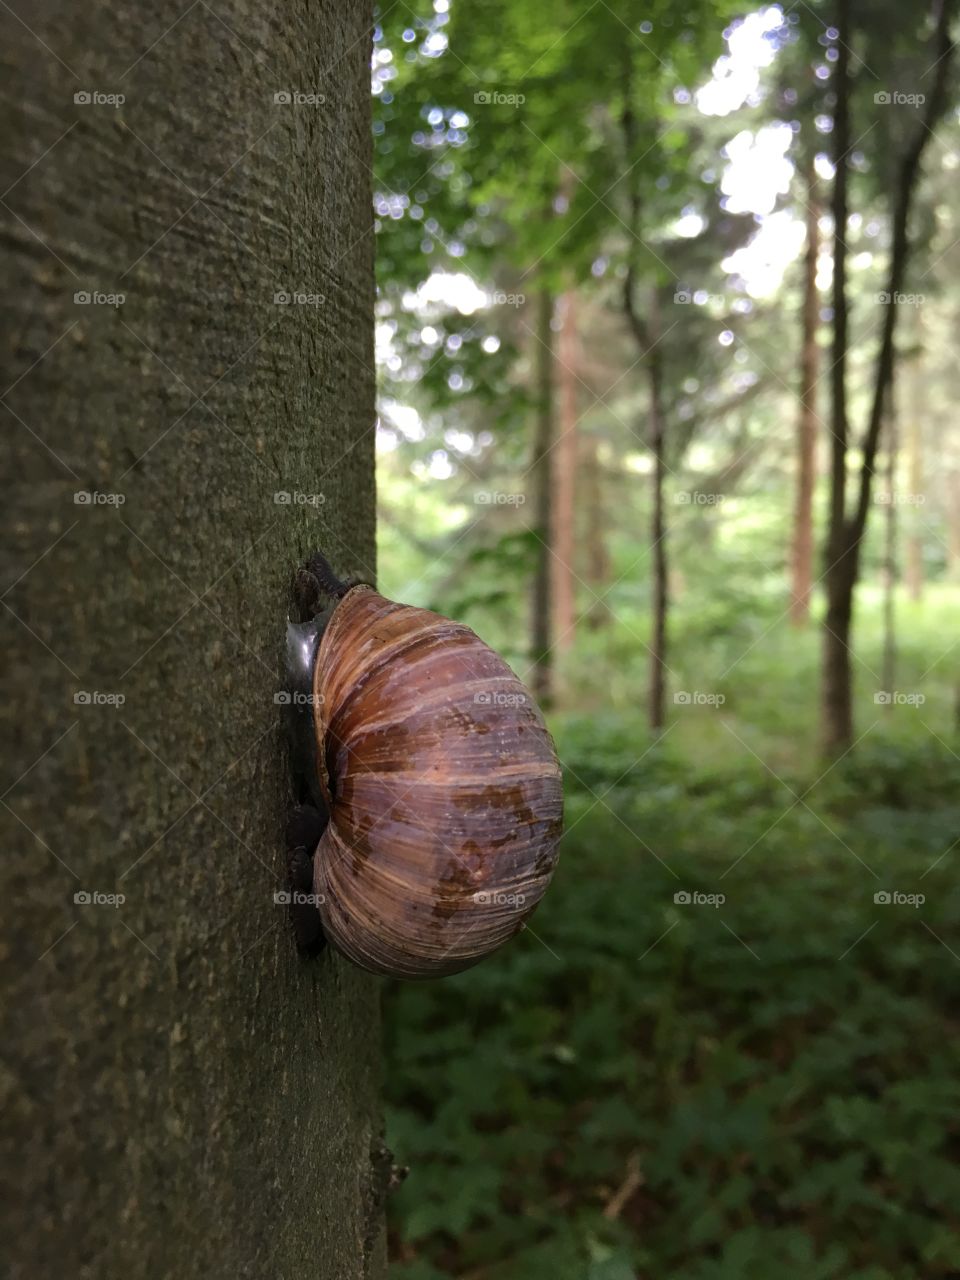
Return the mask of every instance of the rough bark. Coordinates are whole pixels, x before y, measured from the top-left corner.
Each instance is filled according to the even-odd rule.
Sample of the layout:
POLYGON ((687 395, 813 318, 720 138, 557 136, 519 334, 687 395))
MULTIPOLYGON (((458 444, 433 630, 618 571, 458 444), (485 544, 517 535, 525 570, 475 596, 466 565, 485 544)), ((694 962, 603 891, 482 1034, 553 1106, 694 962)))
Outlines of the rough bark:
POLYGON ((551 640, 551 570, 552 496, 550 454, 553 444, 553 340, 552 331, 553 299, 549 290, 543 287, 538 296, 537 340, 536 345, 537 416, 531 470, 535 507, 536 558, 531 597, 531 686, 540 704, 549 705, 553 694, 553 666, 551 640))
POLYGON ((813 577, 813 501, 816 473, 816 453, 817 431, 816 392, 819 365, 817 335, 819 324, 819 299, 816 280, 819 251, 819 205, 816 170, 811 159, 806 176, 806 245, 804 265, 799 411, 797 429, 797 461, 792 558, 792 580, 790 618, 795 626, 804 626, 808 620, 813 577))
POLYGON ((563 294, 556 366, 559 408, 557 439, 551 454, 552 491, 551 582, 554 645, 560 654, 571 649, 575 638, 575 505, 578 452, 578 372, 579 356, 576 326, 576 294, 571 290, 563 294))
POLYGON ((297 957, 277 891, 284 889, 283 819, 291 796, 277 694, 293 567, 320 543, 342 571, 374 570, 372 267, 369 123, 370 7, 296 1, 280 9, 227 0, 217 5, 99 3, 69 7, 40 0, 5 17, 1 224, 7 258, 9 327, 3 348, 4 464, 13 533, 3 567, 4 640, 11 685, 3 704, 16 757, 6 780, 3 897, 11 907, 5 944, 5 1134, 7 1275, 165 1280, 171 1276, 354 1280, 383 1274, 378 1113, 378 983, 329 953, 310 963, 297 957), (78 292, 125 294, 122 304, 74 303, 78 292), (74 101, 74 93, 125 94, 124 105, 74 101), (86 904, 75 895, 124 894, 122 905, 86 904), (285 92, 324 96, 324 103, 274 102, 285 92), (325 300, 277 305, 275 294, 297 292, 325 300))

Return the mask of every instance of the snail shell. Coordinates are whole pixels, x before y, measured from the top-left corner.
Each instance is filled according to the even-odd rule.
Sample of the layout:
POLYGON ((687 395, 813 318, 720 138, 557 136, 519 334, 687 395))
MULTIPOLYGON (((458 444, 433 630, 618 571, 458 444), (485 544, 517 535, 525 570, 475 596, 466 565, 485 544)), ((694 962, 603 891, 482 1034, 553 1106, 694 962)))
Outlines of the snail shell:
POLYGON ((314 856, 314 887, 326 935, 339 950, 367 971, 406 978, 442 976, 468 968, 516 933, 544 894, 555 865, 562 822, 561 772, 549 733, 532 698, 506 664, 467 627, 425 610, 391 602, 367 586, 356 586, 343 595, 322 635, 312 672, 316 781, 331 816, 314 856))

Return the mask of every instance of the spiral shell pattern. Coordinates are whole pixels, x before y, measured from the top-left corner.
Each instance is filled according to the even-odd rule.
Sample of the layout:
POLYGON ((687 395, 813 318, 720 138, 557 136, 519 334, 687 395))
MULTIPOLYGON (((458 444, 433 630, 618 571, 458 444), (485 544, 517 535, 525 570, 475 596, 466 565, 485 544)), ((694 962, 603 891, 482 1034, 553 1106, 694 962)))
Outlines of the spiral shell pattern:
POLYGON ((502 659, 466 627, 426 610, 392 603, 367 586, 352 588, 338 605, 321 640, 314 672, 313 698, 320 788, 329 803, 330 820, 314 857, 314 885, 326 934, 338 949, 368 971, 406 978, 444 976, 471 966, 518 931, 542 897, 554 869, 562 823, 561 773, 552 741, 533 699, 502 659))

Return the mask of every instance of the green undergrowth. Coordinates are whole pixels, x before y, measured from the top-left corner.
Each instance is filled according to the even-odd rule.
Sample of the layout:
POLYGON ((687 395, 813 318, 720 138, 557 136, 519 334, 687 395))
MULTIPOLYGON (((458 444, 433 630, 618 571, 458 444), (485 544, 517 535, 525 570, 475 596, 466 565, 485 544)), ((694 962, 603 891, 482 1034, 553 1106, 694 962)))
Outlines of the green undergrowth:
MULTIPOLYGON (((956 1071, 960 1008, 960 845, 960 752, 942 697, 920 707, 877 708, 877 722, 852 754, 829 768, 812 751, 811 689, 796 649, 789 665, 767 644, 753 662, 743 659, 729 703, 675 708, 673 731, 654 743, 636 715, 585 712, 556 718, 553 726, 566 773, 566 832, 556 881, 523 935, 476 969, 445 982, 390 985, 385 994, 388 1142, 411 1173, 390 1205, 394 1280, 632 1280, 912 1280, 960 1275, 960 1077, 956 1071), (799 707, 792 729, 782 708, 799 707)), ((858 705, 862 731, 871 723, 871 698, 858 705)))

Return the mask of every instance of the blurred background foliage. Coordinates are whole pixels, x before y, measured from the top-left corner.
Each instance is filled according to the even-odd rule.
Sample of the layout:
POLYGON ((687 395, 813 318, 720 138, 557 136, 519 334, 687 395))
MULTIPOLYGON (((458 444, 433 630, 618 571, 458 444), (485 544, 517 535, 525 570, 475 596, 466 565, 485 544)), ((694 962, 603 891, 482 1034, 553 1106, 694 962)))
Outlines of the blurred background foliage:
POLYGON ((467 621, 542 693, 565 773, 566 832, 554 885, 524 935, 475 970, 437 984, 388 984, 385 999, 388 1143, 412 1172, 391 1203, 393 1274, 400 1280, 770 1280, 909 1280, 960 1275, 960 1082, 956 1074, 960 925, 956 877, 960 815, 957 646, 960 573, 960 440, 955 429, 960 272, 960 152, 955 67, 945 76, 946 108, 928 123, 917 98, 934 92, 936 11, 879 0, 856 5, 846 88, 837 82, 839 19, 829 4, 747 7, 716 0, 651 4, 436 0, 383 6, 376 31, 373 72, 378 260, 380 583, 390 595, 467 621), (896 373, 864 538, 850 661, 856 731, 848 750, 821 754, 822 582, 830 484, 833 133, 838 91, 850 106, 847 393, 854 438, 844 463, 851 485, 864 464, 857 438, 871 401, 903 155, 930 125, 909 219, 912 253, 898 314, 896 373), (668 600, 665 723, 651 728, 649 671, 655 609, 651 343, 661 385, 668 600), (797 514, 801 365, 811 223, 815 230, 815 469, 808 513, 797 514), (806 517, 814 547, 809 608, 791 606, 799 523, 806 517), (625 292, 633 288, 649 344, 631 332, 625 292))

